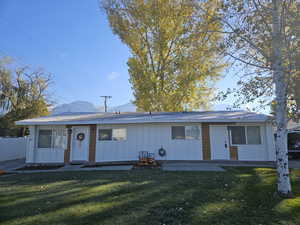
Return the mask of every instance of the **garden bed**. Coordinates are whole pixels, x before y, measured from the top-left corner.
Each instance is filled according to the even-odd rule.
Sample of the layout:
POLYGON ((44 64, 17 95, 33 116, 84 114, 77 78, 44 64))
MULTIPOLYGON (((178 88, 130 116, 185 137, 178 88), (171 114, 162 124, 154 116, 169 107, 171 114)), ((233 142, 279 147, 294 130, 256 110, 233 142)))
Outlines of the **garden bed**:
POLYGON ((21 168, 15 169, 18 170, 53 170, 58 169, 64 167, 64 165, 31 165, 29 166, 25 166, 21 168))

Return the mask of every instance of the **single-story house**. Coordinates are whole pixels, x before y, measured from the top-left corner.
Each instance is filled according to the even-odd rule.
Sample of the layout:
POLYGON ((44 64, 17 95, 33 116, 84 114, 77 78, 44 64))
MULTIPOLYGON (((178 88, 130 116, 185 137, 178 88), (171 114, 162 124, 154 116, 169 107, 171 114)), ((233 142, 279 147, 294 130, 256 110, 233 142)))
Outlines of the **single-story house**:
POLYGON ((26 156, 26 163, 74 163, 78 162, 93 163, 124 161, 137 161, 140 151, 147 151, 155 154, 155 160, 231 160, 254 161, 275 161, 274 138, 272 124, 272 117, 267 115, 244 111, 202 111, 200 112, 154 112, 114 113, 68 113, 18 121, 16 124, 29 127, 30 133, 26 156), (162 149, 166 151, 158 151, 162 149))

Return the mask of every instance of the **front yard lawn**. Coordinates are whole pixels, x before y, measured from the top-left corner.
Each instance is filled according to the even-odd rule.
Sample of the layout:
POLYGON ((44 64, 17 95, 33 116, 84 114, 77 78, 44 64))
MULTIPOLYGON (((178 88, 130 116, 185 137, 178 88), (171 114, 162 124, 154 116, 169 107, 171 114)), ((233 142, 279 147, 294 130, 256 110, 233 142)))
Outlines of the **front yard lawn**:
POLYGON ((282 199, 274 195, 276 187, 276 173, 274 169, 252 168, 227 168, 227 172, 164 172, 156 170, 143 170, 120 172, 106 172, 102 171, 84 172, 68 172, 12 175, 5 177, 0 177, 0 224, 44 225, 51 224, 61 225, 66 224, 106 225, 149 224, 182 225, 186 224, 209 225, 217 224, 222 225, 246 224, 260 225, 272 224, 293 225, 300 225, 300 170, 292 170, 292 179, 295 198, 289 199, 282 199))

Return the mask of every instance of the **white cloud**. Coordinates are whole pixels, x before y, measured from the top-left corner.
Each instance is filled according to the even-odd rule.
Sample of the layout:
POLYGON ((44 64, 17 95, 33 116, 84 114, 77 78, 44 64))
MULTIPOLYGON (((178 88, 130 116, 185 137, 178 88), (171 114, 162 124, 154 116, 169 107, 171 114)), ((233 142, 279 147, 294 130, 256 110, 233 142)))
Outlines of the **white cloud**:
POLYGON ((110 72, 112 73, 108 74, 107 78, 110 80, 114 80, 118 78, 120 75, 118 72, 110 72))

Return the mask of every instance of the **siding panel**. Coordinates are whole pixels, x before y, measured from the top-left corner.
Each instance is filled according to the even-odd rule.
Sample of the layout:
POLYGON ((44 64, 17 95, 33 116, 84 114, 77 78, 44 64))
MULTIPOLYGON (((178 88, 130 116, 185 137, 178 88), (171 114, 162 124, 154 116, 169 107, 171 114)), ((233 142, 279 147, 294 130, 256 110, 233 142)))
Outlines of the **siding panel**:
POLYGON ((64 161, 64 149, 37 149, 35 152, 35 163, 63 163, 64 161))
POLYGON ((264 131, 265 127, 265 125, 260 125, 261 135, 261 137, 262 143, 258 145, 238 145, 238 160, 253 161, 269 161, 268 154, 268 148, 266 139, 266 135, 264 131))
MULTIPOLYGON (((201 140, 171 140, 171 128, 172 124, 167 124, 165 125, 136 125, 120 126, 116 125, 112 126, 102 126, 100 128, 127 127, 127 140, 123 141, 97 141, 96 150, 96 162, 111 161, 119 161, 138 160, 139 151, 146 151, 153 152, 157 160, 202 160, 202 147, 201 140), (162 147, 166 149, 167 155, 161 158, 158 154, 158 149, 162 147)), ((99 129, 100 125, 96 128, 99 129)), ((189 123, 184 125, 190 125, 189 123)), ((201 128, 200 130, 200 136, 201 134, 201 128)))

